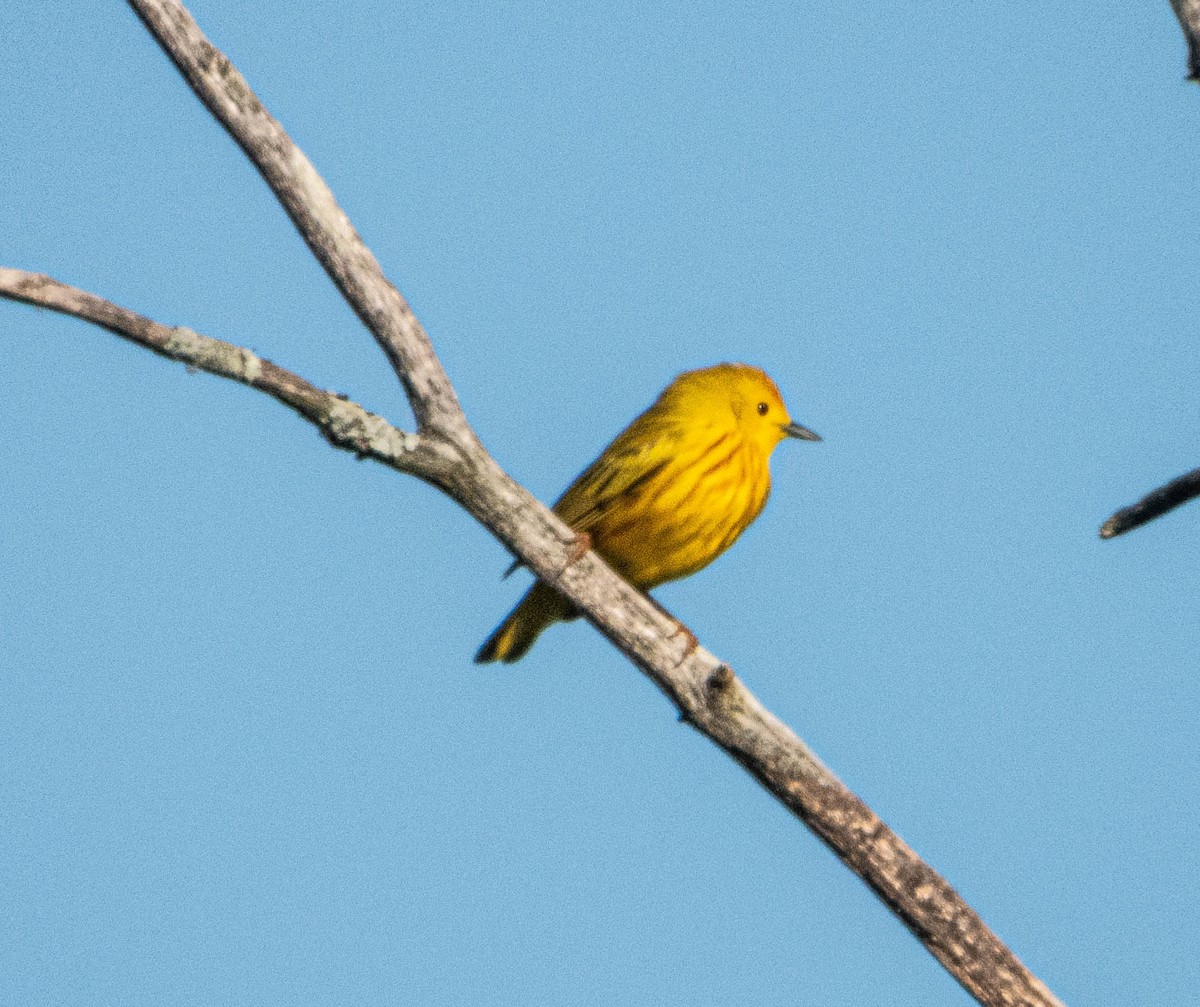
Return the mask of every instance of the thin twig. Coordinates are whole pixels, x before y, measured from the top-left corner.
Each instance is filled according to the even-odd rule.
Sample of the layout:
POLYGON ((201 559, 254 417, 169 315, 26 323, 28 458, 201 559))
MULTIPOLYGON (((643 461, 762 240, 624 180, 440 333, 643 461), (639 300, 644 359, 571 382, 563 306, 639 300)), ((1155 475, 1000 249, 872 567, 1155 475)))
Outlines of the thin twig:
POLYGON ((444 481, 446 471, 460 459, 442 440, 405 432, 341 395, 318 388, 300 376, 254 354, 251 350, 197 333, 185 327, 170 327, 45 275, 0 267, 0 297, 54 310, 94 324, 169 359, 183 363, 190 368, 233 380, 269 394, 317 426, 332 445, 436 484, 444 481))
POLYGON ((1197 468, 1154 490, 1135 503, 1117 511, 1102 524, 1099 533, 1101 538, 1108 539, 1115 537, 1157 518, 1180 505, 1200 496, 1200 468, 1197 468))

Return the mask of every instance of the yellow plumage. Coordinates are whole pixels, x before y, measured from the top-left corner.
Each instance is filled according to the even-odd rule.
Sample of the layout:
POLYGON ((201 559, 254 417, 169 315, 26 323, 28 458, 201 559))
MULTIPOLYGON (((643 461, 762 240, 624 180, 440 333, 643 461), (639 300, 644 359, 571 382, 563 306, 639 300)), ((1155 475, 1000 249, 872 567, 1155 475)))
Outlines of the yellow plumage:
MULTIPOLYGON (((761 512, 770 491, 769 456, 777 444, 787 436, 819 441, 819 436, 791 421, 775 383, 763 371, 745 364, 720 364, 678 375, 650 408, 635 419, 568 488, 552 509, 574 530, 589 536, 591 547, 626 580, 643 591, 699 571, 725 551, 761 512)), ((572 604, 546 584, 536 583, 475 656, 476 662, 518 661, 549 624, 576 616, 572 604)))

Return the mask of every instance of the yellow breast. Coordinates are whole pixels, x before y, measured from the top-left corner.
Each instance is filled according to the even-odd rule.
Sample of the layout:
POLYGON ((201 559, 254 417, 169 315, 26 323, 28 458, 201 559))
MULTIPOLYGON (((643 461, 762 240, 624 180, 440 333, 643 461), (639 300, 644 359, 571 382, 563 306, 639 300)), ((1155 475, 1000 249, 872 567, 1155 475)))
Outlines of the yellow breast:
POLYGON ((632 491, 622 503, 601 515, 589 531, 594 549, 627 580, 644 590, 695 573, 728 549, 760 513, 769 495, 770 481, 767 457, 732 430, 702 446, 678 454, 632 491))

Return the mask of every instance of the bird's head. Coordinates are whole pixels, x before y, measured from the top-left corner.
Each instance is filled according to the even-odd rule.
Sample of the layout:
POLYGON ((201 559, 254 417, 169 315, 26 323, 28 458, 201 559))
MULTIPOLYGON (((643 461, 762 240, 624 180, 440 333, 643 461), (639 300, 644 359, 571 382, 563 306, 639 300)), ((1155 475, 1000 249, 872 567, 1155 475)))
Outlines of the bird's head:
POLYGON ((724 363, 680 374, 664 392, 660 401, 669 402, 671 409, 714 427, 733 429, 768 455, 785 437, 819 442, 819 435, 793 421, 773 380, 759 368, 744 364, 724 363))

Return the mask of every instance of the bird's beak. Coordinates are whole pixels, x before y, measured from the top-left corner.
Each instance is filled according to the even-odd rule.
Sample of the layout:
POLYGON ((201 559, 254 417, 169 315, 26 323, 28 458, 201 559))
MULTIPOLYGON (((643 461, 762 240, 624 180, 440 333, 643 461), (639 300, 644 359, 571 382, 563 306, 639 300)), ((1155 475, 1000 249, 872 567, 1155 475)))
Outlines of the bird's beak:
POLYGON ((790 422, 781 426, 786 436, 803 440, 815 442, 823 440, 818 434, 811 430, 794 422, 790 422))

